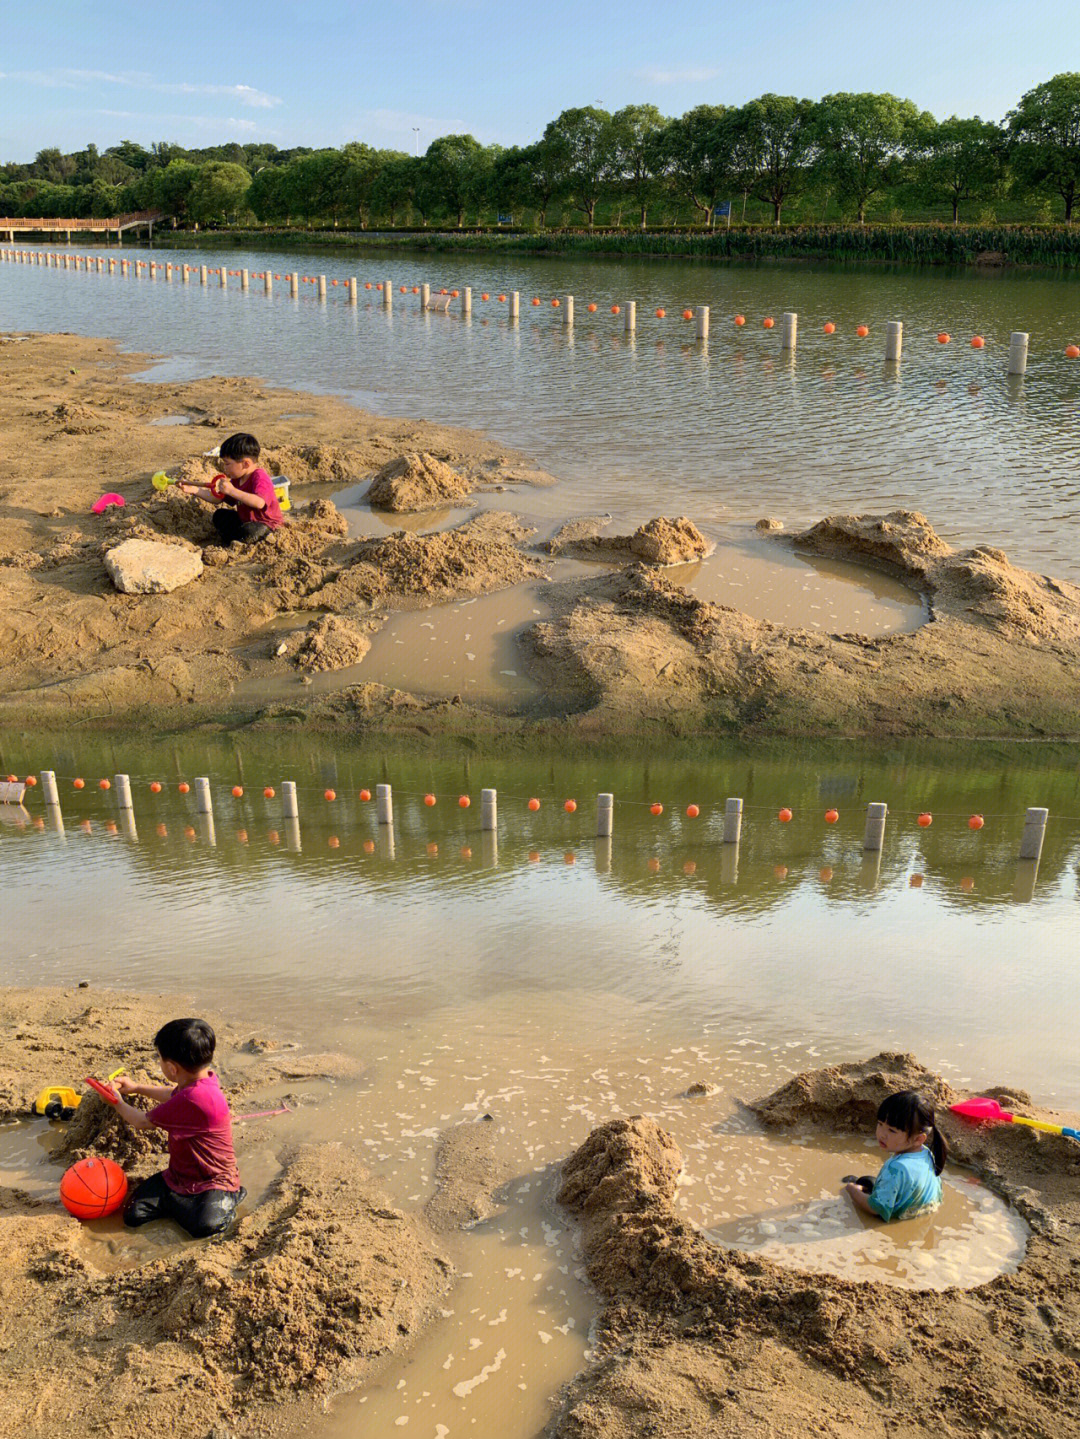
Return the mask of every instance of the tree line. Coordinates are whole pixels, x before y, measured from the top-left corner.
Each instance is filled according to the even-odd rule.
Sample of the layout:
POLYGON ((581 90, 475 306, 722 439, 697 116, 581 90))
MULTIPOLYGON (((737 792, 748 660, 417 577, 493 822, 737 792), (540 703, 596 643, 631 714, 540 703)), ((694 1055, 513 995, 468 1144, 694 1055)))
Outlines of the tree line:
POLYGON ((99 152, 94 145, 72 155, 45 148, 30 165, 0 165, 0 216, 103 216, 154 207, 182 225, 342 226, 346 227, 513 224, 520 227, 691 225, 712 229, 720 216, 738 223, 808 222, 962 218, 993 222, 1007 212, 1026 222, 1072 221, 1080 180, 1080 73, 1064 73, 1026 92, 1000 124, 975 117, 938 120, 908 100, 877 93, 837 93, 815 101, 768 93, 737 107, 704 103, 672 119, 651 105, 629 105, 613 113, 592 105, 564 110, 530 146, 484 146, 469 134, 437 137, 420 157, 352 141, 337 149, 280 149, 269 144, 227 145, 192 151, 167 142, 144 148, 131 140, 99 152))

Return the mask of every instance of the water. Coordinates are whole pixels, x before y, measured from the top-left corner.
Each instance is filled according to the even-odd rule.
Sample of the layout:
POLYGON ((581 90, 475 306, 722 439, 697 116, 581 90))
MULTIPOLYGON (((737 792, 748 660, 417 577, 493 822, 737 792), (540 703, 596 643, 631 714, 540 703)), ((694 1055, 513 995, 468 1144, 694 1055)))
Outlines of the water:
MULTIPOLYGON (((639 521, 659 512, 686 513, 718 537, 770 513, 796 526, 835 511, 921 509, 953 544, 993 543, 1022 565, 1079 580, 1080 364, 1063 359, 1064 346, 1076 338, 1076 280, 1029 273, 864 270, 810 265, 739 267, 680 262, 551 261, 386 254, 375 258, 231 249, 222 253, 227 266, 393 280, 395 305, 388 315, 373 290, 350 308, 339 285, 321 305, 308 284, 294 302, 281 281, 273 294, 188 285, 7 265, 0 268, 0 327, 109 335, 130 348, 162 355, 150 379, 241 372, 302 390, 338 393, 381 412, 476 427, 527 451, 565 482, 558 493, 563 513, 615 510, 639 521), (420 314, 411 287, 473 287, 474 317, 420 314), (779 327, 765 332, 760 319, 787 310, 800 313, 800 346, 793 362, 779 351, 779 327), (1032 333, 1028 375, 1012 382, 1004 374, 1009 332, 1020 329, 1032 333), (898 371, 882 364, 885 321, 905 323, 904 360, 898 371), (713 308, 709 347, 695 344, 680 311, 703 303, 713 308), (639 335, 629 342, 609 307, 631 296, 638 299, 639 335), (548 300, 569 291, 577 297, 577 327, 569 338, 548 300), (511 328, 495 296, 516 289, 522 293, 522 322, 511 328), (988 342, 979 353, 967 344, 976 332, 988 342), (748 317, 743 331, 730 322, 736 311, 748 317), (946 347, 935 340, 943 328, 955 337, 946 347), (864 321, 871 331, 864 341, 853 332, 864 321)), ((214 260, 206 251, 168 250, 172 262, 214 260)))

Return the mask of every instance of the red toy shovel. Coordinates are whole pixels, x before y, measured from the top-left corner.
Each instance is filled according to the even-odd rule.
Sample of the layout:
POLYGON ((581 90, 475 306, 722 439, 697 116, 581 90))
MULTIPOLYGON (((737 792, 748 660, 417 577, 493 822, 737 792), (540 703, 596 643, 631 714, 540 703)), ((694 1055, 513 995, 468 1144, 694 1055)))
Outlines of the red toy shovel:
POLYGON ((91 1076, 85 1076, 85 1082, 107 1102, 113 1105, 117 1105, 119 1096, 112 1088, 102 1082, 91 1076))
POLYGON ((1061 1135, 1080 1140, 1080 1131, 1070 1128, 1019 1116, 1003 1110, 995 1099, 987 1097, 976 1097, 950 1106, 950 1111, 977 1122, 999 1122, 1014 1123, 1049 1133, 1061 1135))

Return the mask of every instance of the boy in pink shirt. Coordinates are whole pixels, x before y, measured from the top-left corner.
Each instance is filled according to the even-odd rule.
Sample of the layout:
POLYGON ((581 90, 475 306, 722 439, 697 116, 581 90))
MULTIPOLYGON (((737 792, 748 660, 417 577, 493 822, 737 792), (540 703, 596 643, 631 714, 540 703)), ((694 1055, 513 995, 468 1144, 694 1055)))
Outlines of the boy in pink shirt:
POLYGON ((166 1170, 142 1182, 127 1202, 123 1223, 133 1228, 157 1218, 171 1217, 194 1238, 207 1237, 225 1230, 246 1193, 240 1183, 233 1144, 230 1111, 215 1074, 208 1069, 217 1043, 211 1027, 202 1019, 188 1018, 169 1021, 153 1038, 161 1067, 171 1086, 145 1085, 120 1076, 111 1083, 121 1097, 116 1107, 122 1118, 134 1128, 161 1127, 168 1133, 169 1164, 166 1170), (138 1094, 159 1102, 147 1112, 125 1103, 123 1095, 138 1094))
POLYGON ((226 545, 235 541, 253 543, 263 539, 283 524, 284 520, 271 477, 258 463, 261 451, 259 441, 252 434, 238 433, 227 438, 219 448, 219 461, 223 477, 213 488, 181 483, 177 488, 184 494, 226 504, 213 512, 212 521, 221 543, 226 545))

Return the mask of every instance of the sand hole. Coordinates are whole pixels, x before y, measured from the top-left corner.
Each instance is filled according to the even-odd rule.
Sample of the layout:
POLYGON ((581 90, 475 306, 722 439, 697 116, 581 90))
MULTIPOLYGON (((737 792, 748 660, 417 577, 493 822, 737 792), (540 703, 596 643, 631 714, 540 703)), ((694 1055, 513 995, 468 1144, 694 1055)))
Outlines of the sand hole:
POLYGON ((170 427, 191 425, 192 421, 190 417, 186 415, 167 415, 152 419, 148 422, 151 426, 160 427, 170 427))

